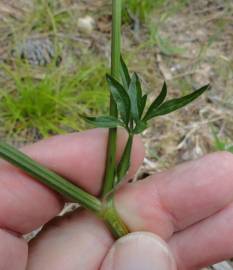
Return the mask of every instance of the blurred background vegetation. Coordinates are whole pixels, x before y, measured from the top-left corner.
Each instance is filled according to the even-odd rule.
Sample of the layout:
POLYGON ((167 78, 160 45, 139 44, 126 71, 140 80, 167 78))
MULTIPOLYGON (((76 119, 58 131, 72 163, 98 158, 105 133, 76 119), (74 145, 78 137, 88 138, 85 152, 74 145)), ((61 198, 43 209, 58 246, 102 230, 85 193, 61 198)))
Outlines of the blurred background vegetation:
MULTIPOLYGON (((2 0, 0 6, 0 138, 18 146, 57 134, 80 131, 88 128, 81 118, 79 114, 98 115, 108 112, 108 92, 105 81, 105 73, 109 72, 110 60, 111 16, 111 0, 2 0)), ((151 173, 184 161, 197 158, 209 152, 219 150, 233 151, 233 27, 233 0, 124 0, 123 21, 123 54, 131 70, 139 73, 144 86, 144 91, 150 93, 151 100, 158 93, 164 80, 168 82, 170 98, 186 94, 206 83, 210 83, 212 89, 195 103, 180 111, 153 121, 150 128, 143 135, 147 153, 140 175, 151 173)))

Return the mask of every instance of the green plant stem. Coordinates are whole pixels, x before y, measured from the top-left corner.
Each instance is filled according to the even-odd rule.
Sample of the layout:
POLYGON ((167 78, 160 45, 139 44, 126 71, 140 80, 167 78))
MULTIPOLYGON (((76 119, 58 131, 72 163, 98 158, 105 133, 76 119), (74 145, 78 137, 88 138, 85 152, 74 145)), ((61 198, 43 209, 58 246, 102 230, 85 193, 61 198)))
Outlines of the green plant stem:
POLYGON ((114 192, 113 194, 109 193, 103 202, 103 205, 102 218, 108 226, 112 233, 115 238, 119 238, 124 236, 129 233, 129 231, 127 227, 121 219, 118 214, 114 204, 114 192))
POLYGON ((26 173, 60 194, 70 200, 78 203, 85 208, 95 213, 99 218, 103 219, 108 226, 115 238, 119 238, 127 234, 128 230, 127 228, 119 216, 114 206, 113 198, 113 194, 109 195, 105 198, 103 202, 71 183, 67 180, 53 172, 49 170, 32 159, 23 153, 11 146, 5 143, 0 142, 0 156, 12 164, 21 169, 26 173))
POLYGON ((117 176, 115 179, 114 186, 116 186, 123 178, 127 173, 128 170, 130 166, 131 153, 133 141, 133 134, 130 133, 123 153, 120 161, 117 168, 117 176))
POLYGON ((90 210, 98 215, 102 210, 102 205, 101 201, 96 198, 68 181, 60 176, 49 170, 43 166, 39 164, 23 153, 11 146, 7 144, 0 142, 0 156, 14 165, 18 167, 33 177, 52 189, 57 192, 66 197, 66 198, 78 203, 84 207, 90 210))
POLYGON ((112 61, 111 66, 111 72, 112 76, 116 79, 120 79, 120 64, 121 44, 121 22, 122 4, 122 0, 112 0, 112 48, 111 57, 112 61))
MULTIPOLYGON (((121 40, 121 20, 122 4, 122 0, 112 0, 112 43, 111 66, 111 74, 115 79, 119 79, 120 75, 120 62, 121 40)), ((115 161, 116 151, 117 129, 113 128, 109 130, 108 146, 107 151, 106 168, 103 187, 102 192, 102 196, 104 196, 112 190, 114 185, 115 171, 115 161)), ((114 101, 112 96, 110 96, 110 115, 116 117, 118 116, 117 107, 114 101)))

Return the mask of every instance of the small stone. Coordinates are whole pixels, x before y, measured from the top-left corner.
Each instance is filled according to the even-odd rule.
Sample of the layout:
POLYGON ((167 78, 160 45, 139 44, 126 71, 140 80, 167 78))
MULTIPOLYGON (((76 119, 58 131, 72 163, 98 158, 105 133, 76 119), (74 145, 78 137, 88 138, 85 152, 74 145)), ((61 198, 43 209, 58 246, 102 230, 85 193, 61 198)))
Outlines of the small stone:
POLYGON ((94 30, 95 24, 95 20, 90 16, 86 16, 82 18, 79 18, 78 21, 78 27, 79 31, 85 34, 86 34, 90 35, 94 30))

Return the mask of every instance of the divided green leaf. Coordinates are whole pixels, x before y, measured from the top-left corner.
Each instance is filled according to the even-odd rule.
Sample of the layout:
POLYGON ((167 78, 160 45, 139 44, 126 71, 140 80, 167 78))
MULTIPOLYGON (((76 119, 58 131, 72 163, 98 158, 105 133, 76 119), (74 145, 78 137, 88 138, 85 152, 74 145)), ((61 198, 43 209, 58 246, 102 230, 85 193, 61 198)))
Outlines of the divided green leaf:
POLYGON ((136 83, 137 95, 139 101, 142 97, 142 89, 140 80, 137 74, 138 73, 134 73, 134 75, 136 79, 136 83))
POLYGON ((146 104, 146 102, 147 96, 145 99, 145 96, 142 96, 142 89, 140 80, 137 74, 135 72, 136 80, 136 86, 137 96, 137 100, 139 113, 139 117, 140 119, 142 115, 146 104))
POLYGON ((121 64, 120 69, 120 73, 122 82, 125 89, 128 89, 130 84, 130 77, 128 69, 126 63, 124 61, 123 57, 121 56, 120 60, 121 64))
POLYGON ((104 128, 115 128, 119 126, 120 126, 124 127, 124 123, 123 123, 119 120, 117 118, 110 116, 106 116, 94 117, 80 116, 85 119, 85 121, 95 126, 95 127, 104 128))
POLYGON ((141 99, 140 114, 140 119, 142 116, 146 105, 147 99, 147 94, 146 94, 144 95, 143 95, 141 99))
POLYGON ((156 109, 155 110, 151 110, 151 112, 150 114, 145 116, 144 119, 144 120, 148 120, 154 117, 167 114, 179 109, 185 106, 190 103, 197 98, 209 88, 209 85, 205 85, 207 86, 204 86, 190 94, 183 97, 170 100, 164 103, 156 109))
POLYGON ((141 97, 140 93, 138 92, 137 81, 137 77, 135 73, 134 73, 131 79, 129 89, 128 94, 130 98, 131 106, 131 112, 132 118, 136 121, 140 120, 139 119, 139 113, 140 109, 141 97))
POLYGON ((162 89, 160 93, 150 106, 144 118, 145 119, 149 119, 153 117, 153 114, 156 109, 162 104, 165 99, 167 95, 167 86, 165 81, 162 88, 162 89))
POLYGON ((109 75, 106 76, 112 96, 117 105, 118 111, 119 112, 121 116, 123 121, 124 121, 125 125, 128 125, 130 117, 130 99, 128 93, 127 93, 122 85, 112 77, 109 75))

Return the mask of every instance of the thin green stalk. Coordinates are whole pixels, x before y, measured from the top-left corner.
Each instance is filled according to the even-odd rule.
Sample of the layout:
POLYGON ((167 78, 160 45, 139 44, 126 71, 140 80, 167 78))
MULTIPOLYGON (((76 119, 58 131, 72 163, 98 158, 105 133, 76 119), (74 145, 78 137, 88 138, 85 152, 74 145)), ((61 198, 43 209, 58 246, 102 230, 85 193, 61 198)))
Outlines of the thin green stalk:
POLYGON ((84 207, 90 210, 98 215, 102 210, 102 205, 101 201, 96 198, 68 181, 60 176, 49 170, 43 166, 39 164, 26 155, 9 145, 1 142, 0 145, 0 156, 14 165, 18 167, 33 177, 49 187, 72 201, 77 202, 84 207))
MULTIPOLYGON (((120 79, 120 62, 121 40, 121 20, 122 4, 122 0, 112 0, 112 43, 111 66, 111 72, 112 76, 116 79, 120 79)), ((106 168, 103 187, 102 192, 102 196, 104 196, 112 190, 114 186, 115 170, 116 143, 117 137, 117 128, 109 129, 108 147, 107 151, 106 168)), ((118 113, 117 112, 117 107, 111 95, 110 100, 110 115, 117 117, 118 113)))
POLYGON ((110 193, 105 198, 103 202, 103 209, 102 216, 101 216, 106 223, 110 229, 112 233, 115 238, 119 238, 124 236, 128 234, 129 232, 128 228, 127 227, 121 219, 118 214, 114 204, 114 193, 110 193))
POLYGON ((128 229, 119 216, 114 206, 113 197, 114 193, 106 197, 102 203, 100 200, 71 183, 67 180, 39 164, 23 153, 11 146, 5 143, 0 142, 0 156, 22 170, 29 175, 33 177, 53 190, 59 193, 74 202, 76 202, 87 209, 92 211, 99 217, 104 220, 113 234, 116 238, 120 238, 128 233, 128 229))
POLYGON ((117 168, 117 176, 115 179, 114 187, 115 186, 123 179, 123 178, 127 173, 127 172, 129 169, 130 165, 131 153, 133 141, 133 134, 130 133, 123 153, 120 161, 117 168))
POLYGON ((111 62, 112 60, 111 66, 111 70, 112 76, 116 78, 114 79, 119 79, 120 77, 120 64, 121 44, 121 27, 122 7, 122 0, 112 0, 112 43, 111 62))

